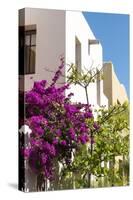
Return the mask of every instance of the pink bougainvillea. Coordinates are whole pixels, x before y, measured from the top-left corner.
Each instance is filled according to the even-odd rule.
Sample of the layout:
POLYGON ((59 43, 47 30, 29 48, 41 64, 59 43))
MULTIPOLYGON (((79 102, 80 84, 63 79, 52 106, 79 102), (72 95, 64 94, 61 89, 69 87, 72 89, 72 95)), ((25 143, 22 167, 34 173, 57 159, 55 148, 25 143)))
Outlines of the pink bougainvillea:
POLYGON ((98 127, 97 123, 92 124, 94 118, 92 113, 91 106, 86 104, 76 103, 75 104, 71 102, 71 96, 75 94, 71 93, 67 96, 65 96, 65 91, 70 87, 69 83, 59 87, 56 83, 62 74, 62 69, 64 66, 64 61, 65 60, 61 59, 61 64, 58 69, 53 78, 50 86, 46 80, 39 81, 34 83, 32 90, 25 92, 26 117, 25 122, 30 128, 32 131, 29 137, 28 144, 26 147, 22 147, 23 151, 23 154, 28 161, 31 168, 35 173, 43 173, 45 177, 49 179, 54 178, 54 166, 53 168, 54 160, 56 159, 66 165, 70 165, 71 161, 72 151, 80 146, 85 144, 90 141, 90 131, 91 127, 97 129, 98 127), (87 122, 89 118, 91 125, 89 126, 87 122))

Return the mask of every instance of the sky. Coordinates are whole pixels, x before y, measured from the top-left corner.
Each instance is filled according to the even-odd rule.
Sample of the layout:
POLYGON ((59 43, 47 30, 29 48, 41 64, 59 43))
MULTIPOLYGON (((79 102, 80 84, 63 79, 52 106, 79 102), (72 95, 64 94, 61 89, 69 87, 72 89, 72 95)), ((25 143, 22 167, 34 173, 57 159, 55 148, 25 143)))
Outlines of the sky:
POLYGON ((129 15, 121 14, 113 14, 101 13, 83 12, 83 14, 92 30, 92 31, 97 39, 99 39, 103 48, 103 60, 106 61, 112 61, 114 66, 114 69, 120 82, 125 86, 127 93, 128 97, 129 95, 129 45, 129 15))

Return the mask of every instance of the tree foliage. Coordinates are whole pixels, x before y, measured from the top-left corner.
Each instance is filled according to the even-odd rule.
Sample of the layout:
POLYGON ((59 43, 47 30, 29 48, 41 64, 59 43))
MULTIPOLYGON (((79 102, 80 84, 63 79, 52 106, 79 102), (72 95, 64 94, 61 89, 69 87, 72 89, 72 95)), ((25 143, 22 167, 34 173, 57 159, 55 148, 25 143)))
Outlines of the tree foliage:
POLYGON ((78 68, 72 64, 69 69, 67 79, 69 83, 59 87, 57 84, 58 79, 62 76, 62 69, 64 66, 64 59, 61 57, 61 64, 55 74, 50 85, 45 80, 37 82, 35 82, 33 87, 30 91, 25 92, 26 114, 26 118, 23 123, 29 126, 31 130, 31 134, 28 137, 28 142, 24 145, 22 140, 21 147, 22 156, 28 161, 30 167, 34 173, 41 177, 42 183, 48 178, 54 186, 54 179, 58 174, 58 189, 71 188, 79 188, 92 187, 92 178, 98 181, 104 177, 105 185, 124 185, 123 177, 125 172, 127 175, 126 184, 128 181, 129 136, 129 106, 127 102, 121 105, 119 102, 115 105, 108 108, 102 106, 97 110, 92 110, 91 106, 89 103, 88 88, 90 84, 102 79, 102 70, 100 71, 93 69, 79 72, 78 68), (64 95, 66 90, 72 85, 70 84, 77 84, 84 88, 86 96, 86 104, 78 103, 72 103, 71 100, 72 92, 67 96, 64 95), (116 158, 121 156, 122 164, 122 169, 115 167, 116 163, 116 158), (56 170, 57 166, 60 163, 62 167, 60 172, 56 170), (98 118, 94 118, 94 112, 97 117, 98 118))

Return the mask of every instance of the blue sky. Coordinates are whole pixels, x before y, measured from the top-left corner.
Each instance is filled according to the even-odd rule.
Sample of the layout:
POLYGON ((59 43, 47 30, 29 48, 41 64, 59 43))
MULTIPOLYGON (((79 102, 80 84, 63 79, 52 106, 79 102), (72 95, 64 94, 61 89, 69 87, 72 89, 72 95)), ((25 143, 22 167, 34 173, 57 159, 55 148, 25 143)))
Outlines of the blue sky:
POLYGON ((103 57, 104 61, 111 61, 113 62, 115 71, 120 82, 123 83, 126 89, 126 90, 129 97, 129 16, 124 14, 113 14, 101 13, 83 12, 84 15, 96 38, 99 39, 102 45, 103 49, 103 57))

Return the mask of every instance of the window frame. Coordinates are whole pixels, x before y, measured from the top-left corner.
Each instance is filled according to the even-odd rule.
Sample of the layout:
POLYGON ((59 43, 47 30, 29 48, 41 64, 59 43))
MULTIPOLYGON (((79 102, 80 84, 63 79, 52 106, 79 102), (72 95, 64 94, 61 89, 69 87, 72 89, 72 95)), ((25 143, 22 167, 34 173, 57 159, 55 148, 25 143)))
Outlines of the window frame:
MULTIPOLYGON (((36 40, 37 32, 36 25, 34 24, 30 25, 22 26, 19 26, 19 75, 22 75, 35 74, 36 68, 36 40), (27 67, 28 65, 27 66, 26 50, 26 46, 29 48, 30 48, 30 57, 31 57, 31 48, 34 47, 35 47, 35 62, 33 67, 31 68, 29 64, 29 67, 27 67), (30 45, 26 45, 26 40, 26 35, 29 35, 30 37, 30 45), (33 44, 31 44, 32 35, 35 35, 35 43, 33 44)), ((29 57, 29 62, 30 62, 31 62, 31 58, 30 59, 29 57)), ((32 63, 29 63, 30 64, 32 63)))
MULTIPOLYGON (((29 48, 29 60, 28 58, 29 63, 27 63, 27 60, 25 60, 24 69, 25 67, 24 72, 26 74, 35 74, 35 64, 33 68, 31 65, 31 51, 32 47, 35 47, 35 62, 36 60, 36 41, 35 44, 33 44, 31 43, 32 39, 32 35, 36 35, 36 30, 25 30, 25 40, 26 40, 26 36, 30 36, 29 45, 26 45, 26 41, 25 42, 24 46, 25 50, 23 51, 26 51, 26 47, 29 48), (27 67, 28 66, 30 67, 27 67)), ((26 59, 25 57, 24 59, 26 59)))

